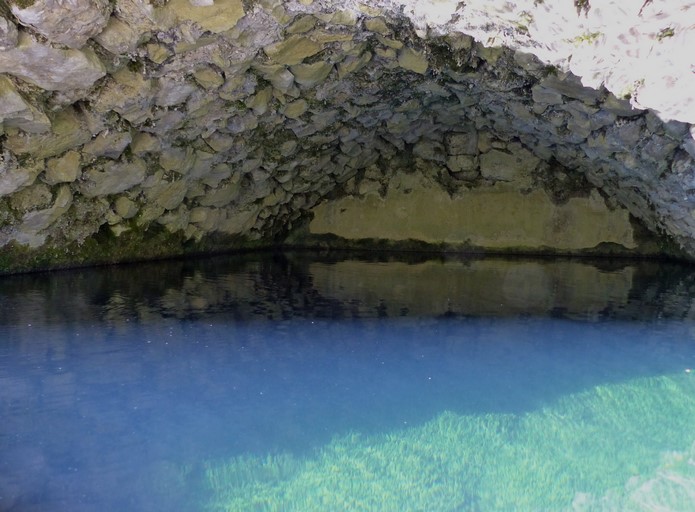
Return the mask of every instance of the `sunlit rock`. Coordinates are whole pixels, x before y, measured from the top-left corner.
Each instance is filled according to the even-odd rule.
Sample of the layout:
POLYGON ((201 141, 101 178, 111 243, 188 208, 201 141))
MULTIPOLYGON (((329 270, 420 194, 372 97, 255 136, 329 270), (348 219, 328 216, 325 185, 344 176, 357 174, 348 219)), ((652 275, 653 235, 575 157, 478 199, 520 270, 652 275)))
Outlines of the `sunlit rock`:
POLYGON ((11 0, 9 2, 13 15, 23 24, 31 27, 51 41, 73 48, 81 48, 89 38, 99 34, 106 26, 113 8, 108 0, 73 0, 66 2, 59 0, 37 0, 33 2, 15 2, 11 0))
POLYGON ((4 16, 0 16, 0 50, 7 50, 15 47, 18 42, 18 31, 16 25, 10 20, 4 16))
POLYGON ((87 89, 106 74, 106 70, 97 56, 90 48, 63 50, 39 42, 33 37, 23 32, 19 36, 18 45, 10 50, 0 51, 0 72, 10 74, 50 91, 67 91, 75 89, 87 89), (50 66, 45 65, 50 62, 50 66))

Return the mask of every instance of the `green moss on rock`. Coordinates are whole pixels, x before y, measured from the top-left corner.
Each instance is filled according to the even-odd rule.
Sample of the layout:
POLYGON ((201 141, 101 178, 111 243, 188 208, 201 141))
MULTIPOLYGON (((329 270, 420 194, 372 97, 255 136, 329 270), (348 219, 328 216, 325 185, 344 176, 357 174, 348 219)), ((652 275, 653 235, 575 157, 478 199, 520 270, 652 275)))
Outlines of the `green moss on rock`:
POLYGON ((37 0, 13 0, 9 3, 11 7, 16 7, 20 9, 25 9, 34 5, 36 1, 37 0))
POLYGON ((38 248, 33 248, 13 242, 3 247, 0 253, 0 274, 7 274, 25 272, 150 260, 205 254, 235 250, 246 250, 267 247, 269 243, 262 241, 253 241, 241 236, 217 235, 209 236, 199 242, 192 240, 186 240, 181 232, 171 233, 159 226, 150 226, 148 230, 135 227, 117 237, 105 226, 98 233, 81 243, 76 242, 64 243, 49 239, 46 244, 38 248))

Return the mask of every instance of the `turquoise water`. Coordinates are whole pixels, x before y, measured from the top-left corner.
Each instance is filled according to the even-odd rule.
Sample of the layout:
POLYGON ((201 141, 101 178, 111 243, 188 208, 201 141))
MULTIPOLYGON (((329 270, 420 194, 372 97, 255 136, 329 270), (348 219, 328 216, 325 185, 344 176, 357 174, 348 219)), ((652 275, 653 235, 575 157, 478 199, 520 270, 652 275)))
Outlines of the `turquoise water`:
POLYGON ((665 264, 547 260, 393 260, 319 259, 297 254, 208 259, 1 278, 0 282, 0 511, 163 511, 332 510, 522 511, 695 510, 695 280, 691 268, 665 264))

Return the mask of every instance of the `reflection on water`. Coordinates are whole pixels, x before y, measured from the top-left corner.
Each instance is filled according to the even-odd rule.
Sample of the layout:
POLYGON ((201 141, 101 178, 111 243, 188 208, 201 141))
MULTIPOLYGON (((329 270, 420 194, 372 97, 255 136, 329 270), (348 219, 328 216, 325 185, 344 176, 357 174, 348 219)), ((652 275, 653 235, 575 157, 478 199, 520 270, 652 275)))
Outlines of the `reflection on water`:
POLYGON ((209 259, 6 277, 0 284, 0 511, 145 511, 250 510, 312 510, 507 510, 525 487, 529 510, 641 510, 629 500, 660 504, 647 488, 671 497, 671 510, 691 510, 694 488, 689 468, 695 411, 690 369, 695 366, 692 298, 695 285, 691 268, 668 264, 517 260, 377 261, 313 258, 297 254, 209 259))

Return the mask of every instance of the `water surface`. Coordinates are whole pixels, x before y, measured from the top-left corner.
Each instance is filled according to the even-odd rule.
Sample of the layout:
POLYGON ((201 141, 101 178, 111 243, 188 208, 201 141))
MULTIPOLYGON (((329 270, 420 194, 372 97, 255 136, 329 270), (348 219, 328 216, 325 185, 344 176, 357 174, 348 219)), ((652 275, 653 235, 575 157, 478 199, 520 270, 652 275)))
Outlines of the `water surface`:
POLYGON ((19 511, 388 510, 688 510, 695 508, 695 384, 690 369, 695 368, 694 275, 689 267, 655 263, 555 260, 417 260, 321 258, 292 254, 230 257, 5 277, 0 283, 0 511, 19 511))

